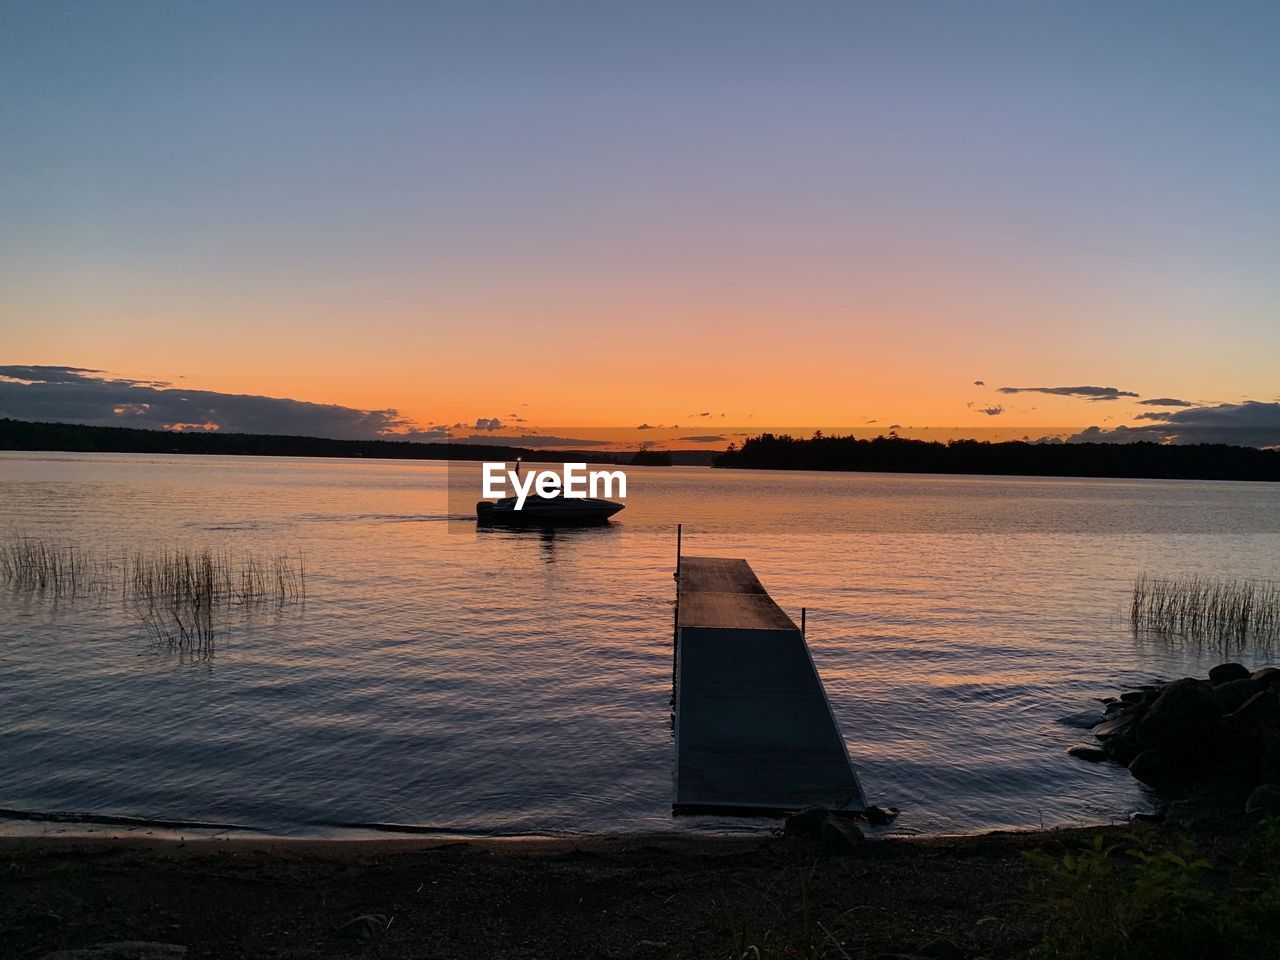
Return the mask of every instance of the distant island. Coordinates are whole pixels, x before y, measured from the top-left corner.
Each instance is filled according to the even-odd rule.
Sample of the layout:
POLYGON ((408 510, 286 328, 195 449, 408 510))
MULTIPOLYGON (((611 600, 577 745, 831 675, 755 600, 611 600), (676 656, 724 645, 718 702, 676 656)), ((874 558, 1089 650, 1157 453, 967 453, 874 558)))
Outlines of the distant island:
POLYGON ((433 443, 390 439, 368 440, 343 440, 313 437, 207 431, 185 432, 47 422, 21 421, 2 417, 0 421, 0 450, 212 455, 490 461, 512 461, 518 457, 531 462, 589 462, 640 465, 709 464, 714 454, 710 451, 628 451, 552 450, 505 445, 446 442, 433 443))
POLYGON ((726 468, 1072 477, 1269 481, 1280 481, 1280 450, 1217 444, 1163 444, 1147 441, 1124 443, 1033 443, 1020 441, 994 442, 955 440, 946 443, 883 436, 872 439, 816 434, 808 439, 765 433, 731 447, 714 459, 714 466, 726 468))

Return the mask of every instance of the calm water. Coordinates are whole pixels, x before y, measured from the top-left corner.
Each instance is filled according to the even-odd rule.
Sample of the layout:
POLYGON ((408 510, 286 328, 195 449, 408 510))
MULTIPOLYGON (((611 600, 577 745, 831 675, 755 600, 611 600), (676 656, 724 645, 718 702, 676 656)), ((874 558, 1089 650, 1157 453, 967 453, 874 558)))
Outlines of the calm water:
POLYGON ((551 534, 486 531, 448 519, 447 466, 431 463, 0 453, 0 526, 113 551, 174 544, 306 553, 306 605, 233 617, 208 661, 157 651, 118 601, 53 601, 0 589, 0 807, 230 822, 291 834, 328 834, 338 823, 395 821, 479 834, 744 828, 768 823, 671 818, 671 638, 675 523, 685 523, 686 552, 747 557, 784 609, 809 608, 810 644, 870 800, 902 808, 897 831, 933 833, 1117 818, 1149 802, 1124 770, 1072 761, 1062 750, 1088 736, 1056 721, 1129 683, 1206 671, 1218 654, 1130 634, 1125 617, 1131 579, 1141 571, 1275 576, 1280 558, 1280 485, 727 472, 693 468, 631 470, 628 506, 611 528, 551 534))

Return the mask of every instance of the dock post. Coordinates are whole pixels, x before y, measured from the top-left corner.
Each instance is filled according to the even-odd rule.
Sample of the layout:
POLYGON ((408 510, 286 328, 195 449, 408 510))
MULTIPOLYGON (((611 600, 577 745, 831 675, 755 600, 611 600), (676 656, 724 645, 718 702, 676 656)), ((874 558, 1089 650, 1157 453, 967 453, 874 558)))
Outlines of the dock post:
MULTIPOLYGON (((673 662, 674 660, 674 647, 678 643, 679 633, 679 615, 680 593, 679 585, 682 550, 682 523, 677 523, 677 549, 676 568, 674 576, 677 583, 677 590, 673 621, 673 662)), ((673 663, 673 678, 675 672, 673 663)))
POLYGON ((677 523, 677 552, 676 579, 679 580, 680 564, 682 553, 682 523, 677 523))

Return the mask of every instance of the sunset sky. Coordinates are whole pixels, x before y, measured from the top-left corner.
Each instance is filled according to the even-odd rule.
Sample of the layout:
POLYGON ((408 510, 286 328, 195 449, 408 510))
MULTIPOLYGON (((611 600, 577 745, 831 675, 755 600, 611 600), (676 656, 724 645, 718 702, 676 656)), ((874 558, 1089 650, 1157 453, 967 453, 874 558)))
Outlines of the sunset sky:
MULTIPOLYGON (((1159 411, 1242 410, 1280 422, 1280 5, 1270 2, 554 3, 42 2, 0 5, 0 365, 0 414, 38 419, 34 391, 57 386, 17 367, 88 368, 101 381, 142 381, 153 389, 290 399, 384 413, 399 431, 497 419, 551 425, 681 424, 706 411, 738 425, 769 424, 1110 428, 1159 411)), ((108 399, 104 408, 124 425, 169 425, 172 420, 108 399)))

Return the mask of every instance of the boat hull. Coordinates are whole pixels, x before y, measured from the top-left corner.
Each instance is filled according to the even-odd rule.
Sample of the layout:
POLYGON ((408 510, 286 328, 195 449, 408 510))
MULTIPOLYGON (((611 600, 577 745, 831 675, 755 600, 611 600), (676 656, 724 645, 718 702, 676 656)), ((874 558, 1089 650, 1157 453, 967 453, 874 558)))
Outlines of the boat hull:
POLYGON ((624 505, 613 501, 590 498, 569 500, 529 498, 521 510, 515 510, 515 498, 506 498, 497 502, 481 501, 477 503, 477 522, 482 525, 531 527, 580 526, 600 525, 609 522, 611 517, 623 509, 624 505))

